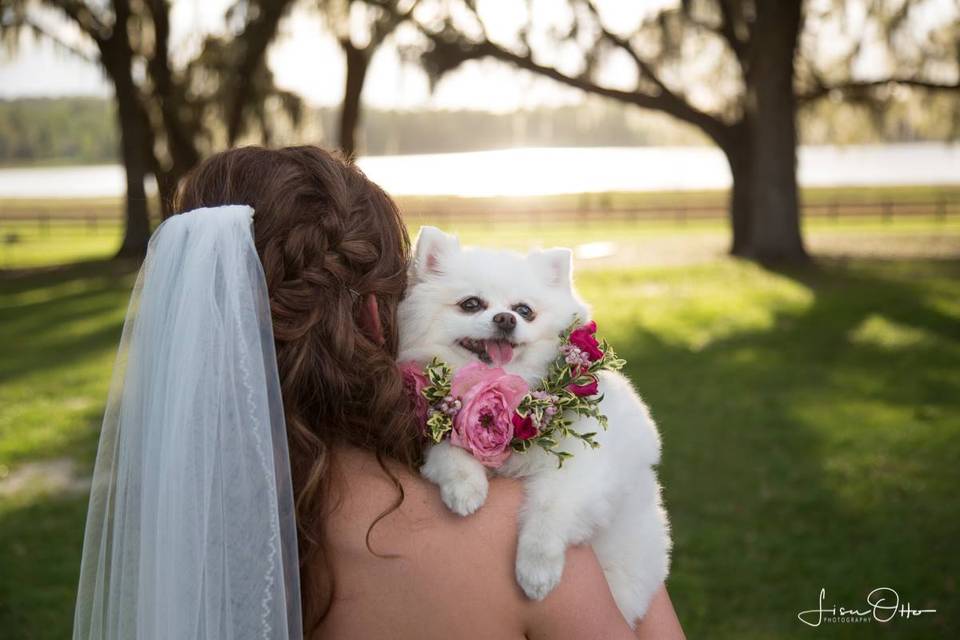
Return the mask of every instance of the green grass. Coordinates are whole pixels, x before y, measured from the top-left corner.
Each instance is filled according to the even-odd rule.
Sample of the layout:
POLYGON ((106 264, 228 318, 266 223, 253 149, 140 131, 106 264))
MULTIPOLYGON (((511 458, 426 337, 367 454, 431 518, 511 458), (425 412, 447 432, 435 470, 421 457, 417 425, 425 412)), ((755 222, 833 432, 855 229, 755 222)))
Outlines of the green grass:
MULTIPOLYGON (((28 462, 65 458, 73 460, 84 475, 91 472, 100 420, 131 282, 128 269, 107 263, 89 263, 41 275, 0 280, 0 447, 0 481, 28 462)), ((19 494, 0 496, 0 630, 0 636, 11 639, 68 638, 70 633, 86 502, 84 493, 63 491, 52 493, 29 487, 19 494)))
MULTIPOLYGON (((735 259, 721 258, 701 264, 670 267, 616 267, 581 271, 579 289, 593 304, 603 332, 629 361, 628 371, 658 419, 664 442, 663 484, 676 546, 669 589, 690 638, 876 638, 940 638, 960 635, 959 553, 960 419, 960 261, 821 261, 816 268, 775 273, 735 259), (828 602, 860 607, 868 591, 877 586, 892 586, 916 608, 936 608, 938 614, 886 624, 826 625, 813 631, 796 620, 796 612, 814 607, 820 587, 827 588, 828 602)), ((99 423, 132 276, 129 266, 92 261, 68 267, 0 277, 0 479, 35 461, 68 458, 84 472, 91 470, 99 423)), ((83 494, 29 489, 0 499, 0 636, 13 640, 69 637, 85 510, 83 494)), ((539 229, 544 244, 662 233, 656 226, 539 229)), ((508 228, 495 233, 478 226, 465 229, 468 241, 515 242, 534 228, 508 228)), ((60 251, 34 252, 37 265, 74 255, 84 244, 82 234, 60 251)), ((716 233, 716 227, 691 225, 688 234, 716 233)))
POLYGON ((121 237, 121 226, 115 223, 102 224, 95 229, 91 229, 82 225, 61 223, 52 224, 46 230, 33 223, 7 223, 0 226, 0 269, 15 269, 47 266, 103 258, 114 254, 120 246, 121 237))
MULTIPOLYGON (((570 221, 536 223, 525 220, 488 222, 478 221, 459 221, 454 218, 423 217, 409 216, 411 236, 423 224, 436 225, 459 235, 464 242, 490 244, 518 249, 529 248, 532 237, 541 246, 573 246, 588 242, 614 241, 622 246, 643 246, 646 242, 669 236, 687 239, 727 236, 729 224, 723 219, 702 219, 679 223, 673 220, 616 221, 581 223, 570 221)), ((100 222, 94 227, 83 221, 51 223, 45 227, 35 222, 4 221, 0 217, 0 270, 39 267, 110 257, 120 245, 122 228, 118 223, 100 222)), ((856 242, 862 234, 893 238, 907 234, 923 234, 954 238, 960 247, 960 212, 944 220, 931 216, 913 216, 899 218, 886 222, 877 216, 834 221, 829 219, 816 218, 805 220, 803 225, 810 238, 825 236, 844 238, 856 242)))
MULTIPOLYGON (((630 363, 628 371, 650 405, 663 433, 665 451, 662 477, 677 549, 670 588, 690 638, 814 638, 795 618, 798 611, 815 607, 821 586, 839 604, 858 608, 873 587, 891 586, 918 608, 936 608, 939 614, 888 625, 884 634, 904 638, 956 637, 960 629, 957 582, 960 573, 958 501, 960 446, 960 262, 855 262, 793 273, 771 273, 745 263, 726 260, 701 266, 588 274, 580 283, 611 338, 630 363)), ((874 638, 880 633, 875 625, 837 625, 817 630, 817 638, 874 638)))

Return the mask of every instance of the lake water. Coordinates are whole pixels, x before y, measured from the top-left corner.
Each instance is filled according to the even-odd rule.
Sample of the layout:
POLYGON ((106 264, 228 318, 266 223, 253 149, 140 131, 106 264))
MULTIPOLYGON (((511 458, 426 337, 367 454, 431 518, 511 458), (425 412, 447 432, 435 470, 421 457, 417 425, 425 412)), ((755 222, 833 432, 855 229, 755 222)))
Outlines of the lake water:
MULTIPOLYGON (((458 195, 462 196, 537 195, 586 192, 718 189, 728 187, 732 178, 721 151, 708 147, 639 147, 631 148, 530 148, 460 153, 365 157, 358 162, 368 175, 393 195, 458 195)), ((842 186, 960 184, 960 146, 938 143, 827 147, 801 147, 799 154, 799 181, 806 186, 842 186)), ((70 198, 121 195, 125 189, 122 168, 117 165, 0 169, 0 197, 47 197, 70 198)))

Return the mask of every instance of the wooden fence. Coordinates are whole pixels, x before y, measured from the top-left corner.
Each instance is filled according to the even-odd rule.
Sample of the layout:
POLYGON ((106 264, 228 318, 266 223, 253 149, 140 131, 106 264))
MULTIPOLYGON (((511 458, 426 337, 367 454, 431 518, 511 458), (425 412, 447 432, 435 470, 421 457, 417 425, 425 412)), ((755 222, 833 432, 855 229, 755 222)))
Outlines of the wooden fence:
MULTIPOLYGON (((671 205, 617 207, 604 206, 600 206, 558 207, 538 207, 503 209, 485 209, 474 207, 465 210, 423 209, 405 209, 404 218, 414 223, 430 221, 441 226, 448 223, 467 223, 494 224, 498 222, 550 223, 555 222, 572 222, 587 226, 600 223, 658 221, 682 224, 688 221, 725 219, 730 214, 727 205, 714 202, 697 203, 693 202, 671 205)), ((885 199, 866 201, 836 201, 801 203, 801 209, 803 218, 835 221, 848 220, 879 220, 890 222, 896 219, 924 217, 944 221, 951 217, 960 217, 960 200, 946 196, 933 200, 913 201, 885 199)))
MULTIPOLYGON (((412 205, 404 207, 406 219, 413 224, 425 222, 441 225, 457 223, 493 225, 499 223, 525 223, 534 225, 561 222, 588 225, 615 222, 661 221, 682 224, 688 221, 722 219, 728 216, 728 208, 718 201, 688 202, 672 205, 614 206, 599 193, 589 200, 584 199, 576 206, 542 206, 517 204, 489 207, 476 203, 454 209, 432 206, 428 203, 422 206, 412 205)), ((926 217, 943 221, 960 215, 960 198, 945 195, 939 198, 913 201, 888 199, 802 203, 802 214, 806 219, 845 220, 879 220, 890 222, 896 219, 926 217)), ((82 230, 92 234, 106 229, 115 230, 121 220, 115 212, 103 208, 87 210, 45 209, 42 205, 28 211, 19 210, 9 211, 0 208, 0 232, 11 233, 28 231, 45 235, 69 227, 74 232, 82 230)))

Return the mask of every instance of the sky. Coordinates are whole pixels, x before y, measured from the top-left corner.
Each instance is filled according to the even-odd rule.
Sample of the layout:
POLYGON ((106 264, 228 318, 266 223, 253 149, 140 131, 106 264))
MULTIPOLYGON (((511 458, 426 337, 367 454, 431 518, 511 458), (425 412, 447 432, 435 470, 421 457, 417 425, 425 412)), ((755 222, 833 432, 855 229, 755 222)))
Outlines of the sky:
MULTIPOLYGON (((402 63, 396 47, 388 46, 379 49, 372 62, 364 92, 364 101, 369 106, 383 108, 481 108, 493 111, 510 111, 524 107, 578 103, 583 98, 579 92, 494 61, 474 61, 448 76, 431 93, 426 75, 414 65, 402 63)), ((297 92, 313 105, 334 105, 340 103, 345 75, 343 56, 335 40, 316 13, 297 8, 282 22, 280 35, 268 52, 268 63, 280 87, 297 92)), ((30 34, 23 34, 15 55, 0 49, 0 97, 75 95, 110 96, 111 87, 97 66, 30 34)), ((231 0, 175 0, 171 17, 173 50, 188 58, 196 53, 204 33, 222 28, 222 15, 231 0)), ((84 46, 84 37, 54 13, 46 11, 41 18, 45 26, 76 46, 84 46)), ((488 3, 484 17, 490 21, 492 31, 509 29, 512 16, 507 2, 488 3)), ((546 4, 556 0, 537 0, 546 4)))
MULTIPOLYGON (((364 104, 377 108, 468 108, 504 112, 544 105, 576 104, 584 99, 580 92, 492 60, 470 62, 445 77, 432 93, 425 74, 415 65, 402 62, 396 46, 381 46, 373 60, 364 90, 364 104)), ((300 3, 281 24, 280 34, 268 52, 268 63, 279 87, 299 93, 312 105, 336 105, 341 101, 345 72, 342 51, 317 12, 304 8, 311 3, 300 3)), ((89 95, 109 96, 112 89, 95 63, 83 60, 29 34, 23 34, 15 55, 0 46, 0 98, 26 96, 89 95)), ((184 63, 198 52, 204 34, 224 29, 223 13, 234 0, 173 0, 171 48, 184 63)), ((525 3, 518 0, 479 0, 479 9, 491 36, 499 42, 507 42, 525 18, 525 3)), ((605 24, 623 33, 629 32, 644 15, 679 0, 597 0, 605 24)), ((603 85, 629 89, 635 80, 635 72, 626 57, 611 56, 599 71, 603 85)), ((532 33, 531 39, 541 61, 568 70, 579 56, 561 46, 541 46, 547 41, 545 33, 532 33)), ((39 14, 39 21, 50 31, 79 48, 92 46, 78 31, 52 10, 39 14)), ((569 12, 567 0, 530 0, 538 17, 547 16, 561 20, 569 12)), ((957 11, 951 0, 933 0, 922 5, 931 21, 941 14, 957 11)), ((843 42, 842 34, 825 31, 818 35, 818 48, 827 51, 829 42, 843 42)), ((408 24, 395 34, 402 41, 409 41, 416 34, 408 24)), ((867 67, 882 66, 884 61, 865 56, 867 67)), ((829 0, 810 0, 810 11, 829 0)), ((355 11, 364 11, 362 3, 355 3, 355 11)), ((691 87, 691 99, 700 100, 691 87)), ((420 7, 429 10, 427 2, 420 7)))

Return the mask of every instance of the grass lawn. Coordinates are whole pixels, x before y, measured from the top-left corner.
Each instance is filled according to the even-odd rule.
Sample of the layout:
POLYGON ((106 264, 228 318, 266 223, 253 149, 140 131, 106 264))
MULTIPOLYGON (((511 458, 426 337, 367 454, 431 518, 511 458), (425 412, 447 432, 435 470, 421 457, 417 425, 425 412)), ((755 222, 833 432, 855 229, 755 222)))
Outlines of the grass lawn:
MULTIPOLYGON (((579 289, 594 305, 602 331, 629 361, 628 371, 659 421, 665 448, 662 476, 676 547, 669 587, 689 638, 791 638, 960 638, 960 554, 956 552, 960 521, 960 260, 822 260, 816 268, 775 273, 735 259, 720 258, 701 263, 666 267, 613 266, 581 272, 579 289), (939 613, 885 624, 827 624, 813 631, 796 620, 798 610, 816 608, 819 589, 827 589, 826 606, 863 607, 867 592, 878 586, 894 587, 914 608, 937 609, 939 613)), ((91 470, 100 419, 132 274, 120 264, 91 262, 0 279, 0 486, 32 464, 70 460, 81 477, 91 470)), ((86 501, 83 491, 68 484, 53 490, 34 484, 0 496, 0 634, 5 640, 69 637, 86 501)), ((63 248, 37 252, 27 263, 40 264, 75 255, 104 255, 79 239, 63 248)), ((544 242, 587 241, 582 231, 555 229, 544 242)), ((467 232, 469 240, 503 240, 477 228, 467 232)), ((595 229, 589 237, 620 237, 618 229, 595 229)), ((691 236, 711 229, 690 228, 691 236)))
MULTIPOLYGON (((613 241, 628 253, 642 254, 659 241, 672 238, 673 244, 691 247, 699 246, 705 241, 718 253, 725 252, 730 225, 723 219, 699 219, 680 224, 672 220, 617 221, 581 223, 570 221, 537 223, 526 220, 488 222, 470 221, 424 216, 407 216, 412 237, 421 224, 432 224, 458 234, 465 243, 491 244, 522 250, 529 248, 532 239, 542 246, 574 246, 586 243, 613 241)), ((102 222, 92 228, 84 221, 51 223, 46 228, 35 222, 4 221, 0 215, 0 270, 52 265, 109 257, 120 245, 122 227, 118 223, 102 222)), ((922 242, 936 241, 952 243, 954 255, 960 252, 960 212, 944 220, 931 216, 909 216, 886 222, 876 216, 837 221, 817 218, 803 222, 808 244, 817 252, 819 243, 830 243, 821 248, 834 253, 838 243, 843 249, 856 249, 865 239, 922 242)))
MULTIPOLYGON (((799 638, 813 635, 795 619, 798 611, 816 607, 819 588, 826 588, 830 601, 856 609, 875 586, 892 586, 916 608, 937 608, 938 614, 888 625, 882 631, 901 638, 948 638, 960 634, 960 556, 955 549, 960 533, 960 464, 960 262, 852 262, 796 273, 770 273, 746 264, 729 260, 699 266, 586 274, 581 285, 606 330, 630 363, 629 373, 652 408, 664 437, 663 481, 677 546, 670 588, 690 638, 799 638)), ((818 638, 871 638, 880 635, 875 625, 834 625, 815 630, 818 638)))

